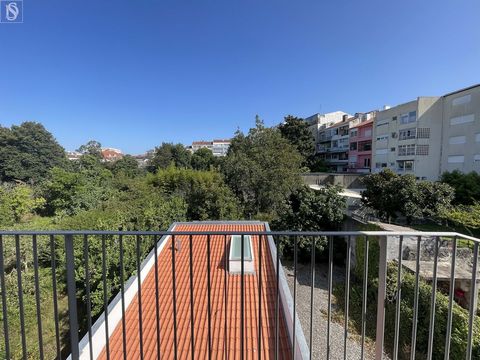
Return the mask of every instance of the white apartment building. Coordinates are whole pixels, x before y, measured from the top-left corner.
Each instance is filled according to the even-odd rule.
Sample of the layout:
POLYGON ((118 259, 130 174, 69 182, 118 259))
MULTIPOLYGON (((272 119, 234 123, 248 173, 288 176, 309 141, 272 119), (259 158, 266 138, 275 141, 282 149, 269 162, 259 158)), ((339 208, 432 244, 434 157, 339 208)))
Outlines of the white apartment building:
POLYGON ((423 180, 437 180, 440 173, 440 161, 442 130, 442 97, 418 97, 416 100, 379 111, 373 128, 372 151, 372 172, 378 172, 385 168, 389 168, 400 174, 410 173, 423 180))
POLYGON ((440 172, 459 170, 466 173, 473 171, 480 172, 480 84, 479 84, 447 94, 443 97, 443 133, 440 172))
POLYGON ((190 148, 193 153, 202 148, 207 148, 211 150, 214 156, 223 157, 221 156, 226 156, 232 140, 226 139, 216 139, 212 141, 196 141, 192 142, 192 144, 190 148))
POLYGON ((346 117, 348 118, 352 116, 342 111, 337 111, 323 114, 318 113, 308 117, 304 120, 310 124, 309 129, 313 135, 315 139, 315 143, 317 144, 319 139, 319 131, 342 121, 346 117))

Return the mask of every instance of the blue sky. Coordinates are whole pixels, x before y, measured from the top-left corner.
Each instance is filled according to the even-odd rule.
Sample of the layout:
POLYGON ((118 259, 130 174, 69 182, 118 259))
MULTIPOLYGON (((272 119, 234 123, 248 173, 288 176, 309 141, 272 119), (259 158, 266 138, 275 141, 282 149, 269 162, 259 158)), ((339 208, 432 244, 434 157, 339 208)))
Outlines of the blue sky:
POLYGON ((237 128, 246 130, 253 125, 256 113, 269 125, 276 124, 287 114, 306 116, 319 112, 342 110, 352 113, 370 110, 411 100, 420 95, 439 95, 480 82, 480 1, 443 1, 435 0, 377 1, 192 0, 154 1, 24 0, 24 24, 0 24, 0 125, 7 126, 31 119, 43 123, 66 149, 74 149, 90 139, 97 139, 105 146, 118 147, 129 153, 140 153, 165 141, 189 144, 192 140, 230 137, 237 128))

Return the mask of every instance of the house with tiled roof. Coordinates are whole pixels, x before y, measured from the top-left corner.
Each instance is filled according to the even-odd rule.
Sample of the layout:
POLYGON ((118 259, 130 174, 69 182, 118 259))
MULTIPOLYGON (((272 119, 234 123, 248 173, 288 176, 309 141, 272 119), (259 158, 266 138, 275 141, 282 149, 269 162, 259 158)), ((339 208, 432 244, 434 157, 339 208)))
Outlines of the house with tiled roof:
POLYGON ((92 332, 82 339, 79 346, 81 359, 155 359, 159 356, 163 359, 235 359, 239 358, 272 359, 278 351, 278 359, 293 359, 293 347, 296 359, 308 359, 309 351, 298 317, 294 328, 294 315, 293 301, 282 266, 278 258, 275 244, 272 236, 238 235, 215 235, 215 232, 234 232, 241 233, 270 231, 267 223, 255 221, 239 221, 235 222, 204 222, 174 223, 169 230, 180 234, 164 236, 159 240, 141 265, 139 274, 129 279, 124 286, 124 291, 118 294, 108 305, 108 311, 100 316, 92 328, 92 332), (211 233, 213 235, 184 235, 199 232, 211 233))

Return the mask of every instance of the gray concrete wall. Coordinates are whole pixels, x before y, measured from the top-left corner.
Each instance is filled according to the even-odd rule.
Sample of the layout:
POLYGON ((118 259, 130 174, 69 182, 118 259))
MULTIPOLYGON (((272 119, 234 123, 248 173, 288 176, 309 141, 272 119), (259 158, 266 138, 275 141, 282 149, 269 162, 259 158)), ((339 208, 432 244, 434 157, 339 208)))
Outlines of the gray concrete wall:
POLYGON ((306 173, 301 175, 302 178, 305 184, 310 185, 339 185, 347 189, 364 189, 365 187, 360 179, 366 175, 362 174, 349 174, 327 173, 306 173))

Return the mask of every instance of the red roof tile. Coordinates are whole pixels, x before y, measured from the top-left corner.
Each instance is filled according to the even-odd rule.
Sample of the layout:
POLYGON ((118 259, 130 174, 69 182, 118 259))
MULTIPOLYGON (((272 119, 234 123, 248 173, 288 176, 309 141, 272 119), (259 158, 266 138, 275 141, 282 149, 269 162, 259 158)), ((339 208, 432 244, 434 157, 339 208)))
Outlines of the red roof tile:
MULTIPOLYGON (((228 263, 229 236, 227 239, 227 249, 224 248, 224 236, 211 236, 211 317, 212 359, 239 359, 241 346, 240 331, 240 306, 241 276, 229 274, 225 269, 225 255, 228 263)), ((207 245, 206 236, 193 236, 193 280, 195 357, 199 359, 208 359, 208 308, 207 285, 207 245)), ((177 236, 182 245, 175 255, 178 359, 186 359, 191 357, 190 287, 189 266, 189 243, 188 236, 177 236)), ((158 282, 160 317, 160 344, 162 359, 174 359, 173 301, 171 239, 167 243, 158 256, 158 282)), ((276 275, 267 240, 265 237, 262 242, 262 341, 261 350, 263 359, 270 359, 274 357, 275 345, 275 323, 276 275)), ((244 319, 244 349, 245 359, 258 359, 258 303, 259 237, 252 236, 255 267, 255 274, 244 275, 245 294, 244 319)), ((157 357, 157 342, 155 296, 155 268, 152 268, 142 284, 142 308, 143 350, 145 359, 152 359, 157 357)), ((138 296, 137 294, 126 310, 126 337, 127 359, 140 359, 139 335, 138 296)), ((264 224, 241 224, 227 223, 209 224, 194 223, 177 225, 174 230, 179 231, 265 231, 264 224)), ((279 359, 291 359, 291 349, 280 304, 279 319, 279 359)), ((110 338, 110 359, 123 359, 122 334, 122 322, 120 321, 110 338)), ((106 359, 105 348, 99 358, 106 359)))

